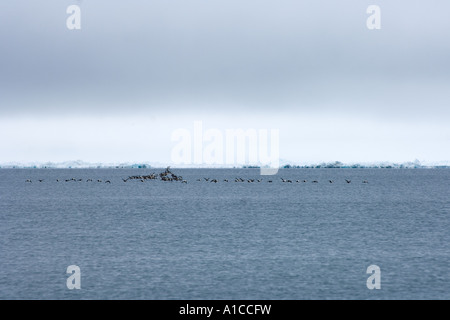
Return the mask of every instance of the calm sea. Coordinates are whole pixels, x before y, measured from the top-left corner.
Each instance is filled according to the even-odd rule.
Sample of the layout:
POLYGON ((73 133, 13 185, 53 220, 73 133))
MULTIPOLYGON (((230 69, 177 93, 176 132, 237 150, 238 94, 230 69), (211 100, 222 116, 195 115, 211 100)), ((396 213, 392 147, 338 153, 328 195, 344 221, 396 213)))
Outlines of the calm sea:
POLYGON ((234 178, 260 179, 258 169, 193 169, 175 170, 189 183, 154 181, 121 181, 125 177, 162 171, 153 169, 0 169, 0 299, 450 299, 450 169, 285 169, 259 183, 235 183, 234 178), (78 265, 81 271, 81 290, 69 290, 66 286, 68 265, 78 265), (381 290, 369 290, 366 285, 369 265, 378 265, 381 270, 381 290), (204 177, 217 178, 219 183, 205 182, 204 177), (291 179, 294 183, 283 183, 280 178, 291 179), (72 178, 83 181, 63 182, 72 178))

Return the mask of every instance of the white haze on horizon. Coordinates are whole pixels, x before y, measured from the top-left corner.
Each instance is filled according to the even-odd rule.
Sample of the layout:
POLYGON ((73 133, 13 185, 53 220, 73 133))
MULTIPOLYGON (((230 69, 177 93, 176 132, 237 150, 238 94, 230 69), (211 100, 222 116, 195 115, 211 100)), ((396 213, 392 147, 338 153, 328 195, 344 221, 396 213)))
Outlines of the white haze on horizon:
POLYGON ((93 163, 150 163, 171 164, 171 151, 177 143, 170 140, 174 131, 181 128, 188 130, 194 135, 194 121, 202 121, 203 130, 216 129, 224 133, 226 129, 278 129, 280 133, 280 160, 297 164, 305 164, 340 161, 346 163, 409 162, 417 159, 424 163, 434 163, 450 159, 450 148, 443 148, 450 140, 450 127, 445 124, 439 126, 425 123, 421 125, 359 118, 312 116, 285 117, 287 115, 275 115, 271 117, 257 116, 243 118, 226 116, 192 116, 174 117, 161 115, 153 116, 55 117, 0 119, 0 151, 0 163, 61 162, 77 160, 93 163))

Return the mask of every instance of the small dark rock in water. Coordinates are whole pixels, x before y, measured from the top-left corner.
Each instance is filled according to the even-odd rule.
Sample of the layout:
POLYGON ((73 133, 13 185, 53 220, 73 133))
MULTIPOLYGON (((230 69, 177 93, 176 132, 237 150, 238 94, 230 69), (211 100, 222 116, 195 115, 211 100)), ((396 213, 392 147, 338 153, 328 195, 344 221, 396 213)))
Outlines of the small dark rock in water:
POLYGON ((127 182, 129 180, 138 180, 142 182, 144 182, 147 180, 156 180, 160 179, 162 181, 168 182, 177 181, 183 181, 183 177, 182 176, 178 176, 172 172, 171 173, 170 167, 167 167, 164 172, 160 172, 159 174, 154 173, 147 175, 130 176, 126 179, 122 178, 123 182, 127 182))

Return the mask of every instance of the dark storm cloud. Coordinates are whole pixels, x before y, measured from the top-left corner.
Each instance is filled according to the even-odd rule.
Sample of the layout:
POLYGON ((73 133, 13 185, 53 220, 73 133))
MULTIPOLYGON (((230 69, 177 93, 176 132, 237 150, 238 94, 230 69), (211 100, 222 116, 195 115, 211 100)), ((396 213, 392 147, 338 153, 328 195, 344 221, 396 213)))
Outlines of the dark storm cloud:
POLYGON ((3 1, 0 5, 0 115, 16 114, 117 113, 134 111, 195 110, 211 112, 251 110, 269 113, 279 110, 305 112, 389 113, 420 117, 424 112, 442 117, 449 117, 450 55, 450 3, 446 1, 358 1, 241 0, 105 1, 54 1, 37 2, 33 1, 3 1), (80 4, 82 12, 82 30, 70 31, 65 27, 66 9, 69 4, 80 4), (379 4, 382 10, 382 30, 369 31, 366 27, 366 8, 371 4, 379 4))

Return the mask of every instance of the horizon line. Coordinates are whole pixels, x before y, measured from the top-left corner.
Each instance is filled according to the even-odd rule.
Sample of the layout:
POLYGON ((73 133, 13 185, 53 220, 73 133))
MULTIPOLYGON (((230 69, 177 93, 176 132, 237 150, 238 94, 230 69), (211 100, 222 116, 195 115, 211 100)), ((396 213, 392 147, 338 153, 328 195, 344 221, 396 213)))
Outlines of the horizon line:
MULTIPOLYGON (((169 167, 180 169, 254 169, 269 168, 271 167, 258 164, 235 164, 231 165, 215 164, 177 164, 154 162, 156 163, 146 162, 120 162, 116 163, 96 162, 87 162, 80 160, 74 161, 48 162, 8 162, 0 163, 0 169, 94 169, 98 169, 102 168, 109 169, 156 169, 169 167)), ((371 168, 400 169, 406 168, 410 169, 419 168, 450 168, 450 161, 444 161, 422 162, 415 160, 416 161, 398 162, 385 161, 363 162, 349 162, 345 163, 340 161, 324 162, 311 162, 300 164, 296 162, 283 161, 278 167, 272 169, 318 168, 340 168, 344 169, 371 168)))

